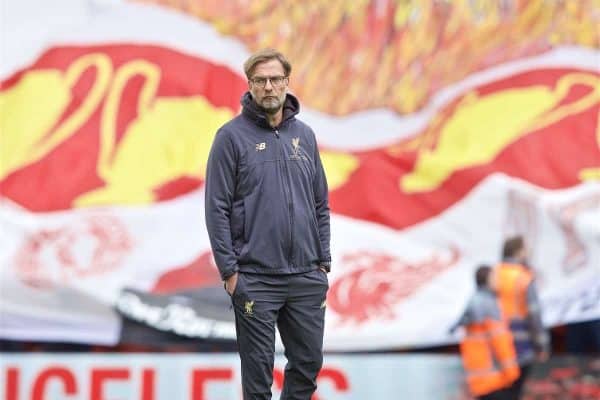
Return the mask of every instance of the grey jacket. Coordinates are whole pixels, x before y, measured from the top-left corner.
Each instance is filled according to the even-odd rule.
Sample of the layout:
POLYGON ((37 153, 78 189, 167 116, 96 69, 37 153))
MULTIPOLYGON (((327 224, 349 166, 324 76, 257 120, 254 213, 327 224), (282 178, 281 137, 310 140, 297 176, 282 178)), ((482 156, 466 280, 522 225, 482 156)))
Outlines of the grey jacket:
POLYGON ((249 92, 242 97, 242 113, 221 127, 217 133, 210 152, 207 168, 205 188, 205 217, 214 257, 222 278, 225 279, 237 271, 256 273, 279 274, 290 274, 308 271, 330 263, 330 221, 327 184, 314 133, 308 126, 295 117, 299 111, 299 102, 293 95, 287 95, 283 109, 283 120, 277 128, 270 127, 265 116, 253 100, 249 92))

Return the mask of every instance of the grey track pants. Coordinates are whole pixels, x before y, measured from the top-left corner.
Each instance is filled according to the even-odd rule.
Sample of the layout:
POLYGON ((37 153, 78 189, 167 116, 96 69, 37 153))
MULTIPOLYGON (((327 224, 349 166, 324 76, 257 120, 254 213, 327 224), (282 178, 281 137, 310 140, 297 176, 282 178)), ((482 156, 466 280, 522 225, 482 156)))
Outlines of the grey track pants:
POLYGON ((241 362, 243 395, 244 400, 271 400, 271 386, 273 381, 275 326, 279 329, 288 362, 285 368, 284 381, 281 400, 309 400, 316 389, 316 378, 321 368, 323 360, 322 352, 326 293, 328 288, 328 281, 325 273, 319 269, 305 273, 288 275, 275 275, 240 273, 232 298, 235 315, 237 339, 241 362))

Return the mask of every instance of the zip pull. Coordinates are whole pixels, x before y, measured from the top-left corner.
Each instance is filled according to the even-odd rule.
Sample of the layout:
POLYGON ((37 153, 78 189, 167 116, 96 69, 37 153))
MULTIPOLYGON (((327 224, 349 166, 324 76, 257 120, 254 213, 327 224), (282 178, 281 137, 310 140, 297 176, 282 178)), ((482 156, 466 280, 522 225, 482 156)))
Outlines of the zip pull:
POLYGON ((277 138, 279 138, 280 137, 279 132, 277 129, 274 129, 274 132, 277 138))

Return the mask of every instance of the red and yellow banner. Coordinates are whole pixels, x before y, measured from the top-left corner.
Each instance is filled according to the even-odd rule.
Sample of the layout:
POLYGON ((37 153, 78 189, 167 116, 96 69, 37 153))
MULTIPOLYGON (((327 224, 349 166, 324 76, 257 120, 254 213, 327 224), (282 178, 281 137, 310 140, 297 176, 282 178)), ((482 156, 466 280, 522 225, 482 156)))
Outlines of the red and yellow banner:
MULTIPOLYGON (((588 307, 588 297, 597 290, 600 214, 600 56, 593 2, 442 2, 350 1, 298 3, 289 1, 215 2, 188 1, 99 2, 88 12, 58 2, 45 19, 68 16, 73 25, 49 35, 8 25, 27 46, 8 46, 0 77, 0 224, 6 228, 0 248, 0 311, 9 323, 0 329, 0 337, 111 343, 118 341, 120 313, 146 324, 177 333, 188 315, 157 298, 191 290, 220 287, 203 221, 203 184, 208 152, 217 129, 240 111, 239 98, 248 88, 241 64, 254 49, 270 46, 284 51, 292 62, 291 88, 303 104, 299 118, 315 128, 330 187, 333 263, 328 301, 326 348, 348 350, 427 345, 456 341, 446 333, 472 289, 472 272, 478 263, 496 263, 503 238, 515 234, 525 234, 537 276, 548 325, 600 317, 600 303, 588 307)), ((192 310, 197 337, 229 334, 232 327, 227 308, 216 321, 202 302, 192 310)), ((13 12, 30 13, 13 4, 13 12)), ((40 10, 51 7, 40 1, 40 10)))

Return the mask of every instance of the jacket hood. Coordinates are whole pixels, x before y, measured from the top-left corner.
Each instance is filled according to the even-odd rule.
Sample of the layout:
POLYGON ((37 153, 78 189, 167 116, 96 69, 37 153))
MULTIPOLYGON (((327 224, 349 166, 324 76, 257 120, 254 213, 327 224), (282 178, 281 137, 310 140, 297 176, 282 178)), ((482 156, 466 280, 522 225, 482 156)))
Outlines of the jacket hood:
MULTIPOLYGON (((253 99, 250 92, 246 92, 242 97, 240 101, 242 108, 242 114, 249 118, 259 126, 267 128, 271 128, 264 112, 253 99)), ((280 125, 290 120, 294 119, 301 109, 297 98, 291 94, 287 93, 286 96, 283 107, 283 117, 280 125)))

